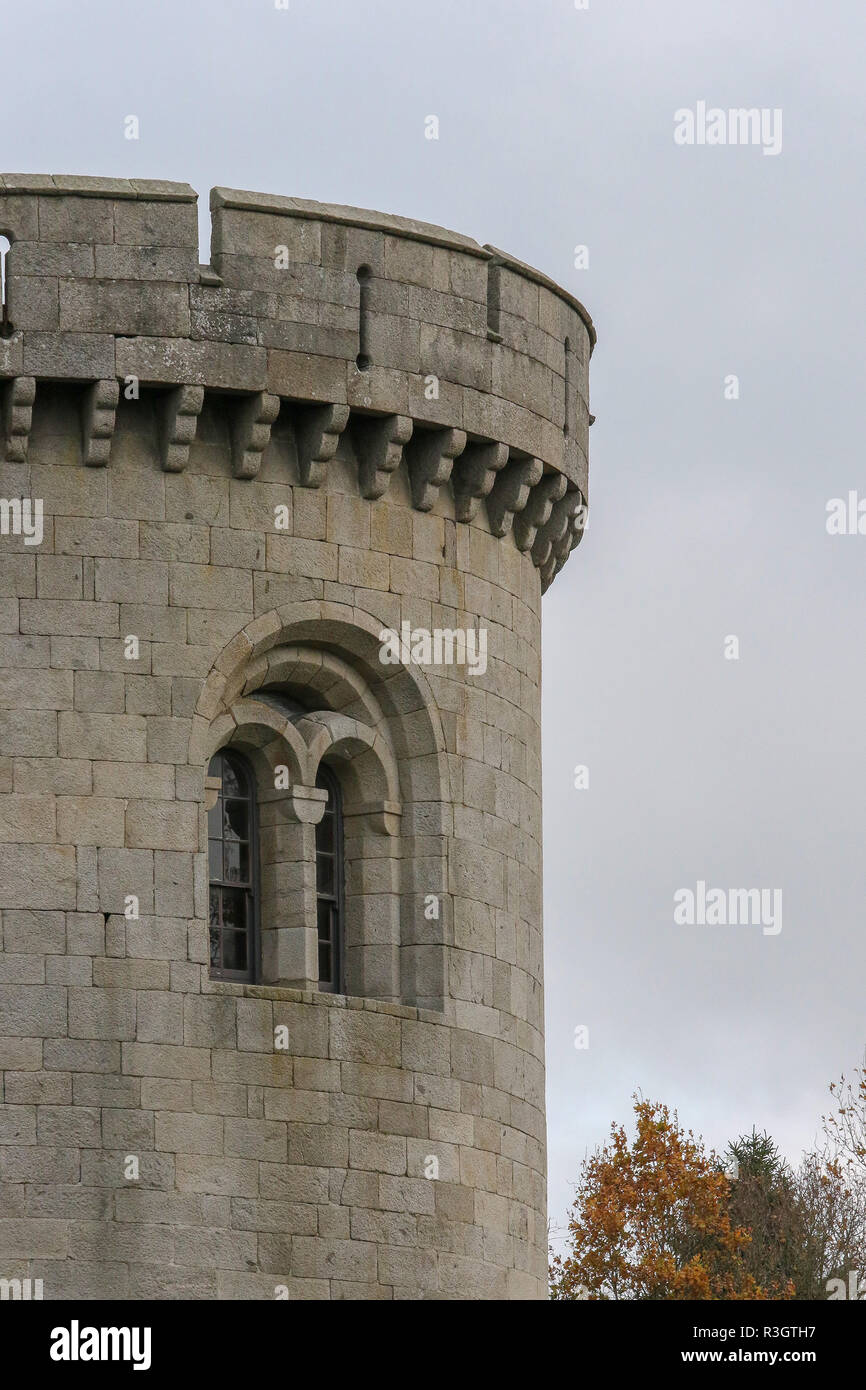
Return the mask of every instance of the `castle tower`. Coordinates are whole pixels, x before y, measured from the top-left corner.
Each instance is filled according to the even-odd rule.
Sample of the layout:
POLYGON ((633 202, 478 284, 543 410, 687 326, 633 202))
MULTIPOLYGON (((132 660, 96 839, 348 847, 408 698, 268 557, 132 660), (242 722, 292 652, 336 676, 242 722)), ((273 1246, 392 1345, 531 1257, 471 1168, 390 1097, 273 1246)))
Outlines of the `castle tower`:
POLYGON ((0 232, 8 238, 0 359, 3 455, 0 518, 0 1277, 43 1279, 44 1298, 539 1298, 547 1292, 541 899, 540 597, 581 536, 587 495, 588 363, 595 337, 587 312, 568 293, 505 253, 434 226, 372 212, 224 189, 212 192, 212 265, 199 265, 196 195, 186 184, 20 175, 0 178, 0 232))

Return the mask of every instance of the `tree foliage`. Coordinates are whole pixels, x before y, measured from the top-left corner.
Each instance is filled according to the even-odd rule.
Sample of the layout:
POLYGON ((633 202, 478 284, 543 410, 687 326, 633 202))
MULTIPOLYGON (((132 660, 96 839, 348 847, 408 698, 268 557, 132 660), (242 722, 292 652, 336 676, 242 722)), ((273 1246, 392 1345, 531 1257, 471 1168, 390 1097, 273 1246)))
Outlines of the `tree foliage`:
POLYGON ((567 1255, 554 1257, 550 1271, 552 1297, 556 1300, 789 1299, 827 1299, 830 1286, 851 1288, 851 1274, 866 1281, 866 1065, 829 1086, 836 1107, 823 1121, 824 1143, 820 1151, 806 1154, 796 1170, 785 1161, 771 1135, 754 1130, 731 1141, 721 1158, 705 1151, 702 1140, 683 1130, 666 1106, 634 1096, 635 1136, 631 1143, 623 1126, 612 1124, 609 1142, 583 1163, 569 1221, 567 1255))
POLYGON ((730 1183, 713 1155, 708 1155, 691 1131, 685 1132, 667 1106, 635 1096, 636 1135, 630 1144, 624 1127, 612 1124, 610 1142, 584 1162, 569 1223, 569 1254, 555 1257, 551 1267, 552 1296, 555 1300, 588 1299, 682 1300, 759 1299, 776 1294, 762 1287, 746 1267, 745 1254, 751 1240, 748 1231, 734 1225, 729 1209, 730 1183))
POLYGON ((835 1111, 823 1118, 826 1160, 835 1165, 845 1177, 850 1188, 862 1192, 866 1189, 866 1065, 855 1070, 852 1078, 846 1078, 843 1074, 838 1081, 831 1083, 829 1089, 834 1100, 835 1111))
POLYGON ((743 1252, 743 1266, 760 1286, 772 1291, 773 1297, 796 1297, 798 1267, 804 1233, 795 1177, 770 1136, 753 1129, 752 1133, 731 1141, 725 1152, 724 1161, 730 1182, 728 1208, 733 1223, 749 1232, 750 1240, 743 1252))

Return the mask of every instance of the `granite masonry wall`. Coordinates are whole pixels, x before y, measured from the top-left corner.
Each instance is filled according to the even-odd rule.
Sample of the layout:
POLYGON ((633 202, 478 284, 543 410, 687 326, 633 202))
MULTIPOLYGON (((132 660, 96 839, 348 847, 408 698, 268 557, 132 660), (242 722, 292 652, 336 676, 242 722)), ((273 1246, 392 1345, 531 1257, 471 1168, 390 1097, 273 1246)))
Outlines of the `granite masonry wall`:
POLYGON ((595 336, 586 311, 564 291, 507 255, 436 227, 370 212, 221 189, 212 193, 212 264, 200 266, 195 193, 184 184, 8 175, 0 180, 0 233, 7 237, 0 365, 0 1279, 42 1279, 45 1298, 534 1298, 546 1295, 546 1238, 540 820, 540 597, 582 535, 587 497, 588 363, 595 336), (255 772, 260 826, 261 967, 255 985, 209 978, 207 820, 210 757, 229 746, 245 753, 255 772), (346 812, 346 995, 317 992, 313 827, 323 807, 314 785, 321 761, 339 778, 346 812), (382 629, 484 633, 485 664, 382 662, 382 629))

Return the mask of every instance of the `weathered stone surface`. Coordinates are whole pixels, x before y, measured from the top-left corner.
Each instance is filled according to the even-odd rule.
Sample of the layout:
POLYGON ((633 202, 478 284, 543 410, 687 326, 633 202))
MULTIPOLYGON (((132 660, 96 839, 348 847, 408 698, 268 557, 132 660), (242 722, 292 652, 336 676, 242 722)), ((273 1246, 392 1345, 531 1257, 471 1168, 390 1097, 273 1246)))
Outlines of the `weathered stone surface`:
POLYGON ((4 533, 0 559, 0 1173, 5 1192, 0 1254, 30 1262, 51 1297, 272 1298, 279 1283, 295 1298, 543 1298, 546 1288, 539 716, 540 594, 584 532, 591 322, 573 298, 507 255, 436 227, 376 213, 219 189, 213 194, 213 267, 199 267, 195 194, 183 184, 8 175, 0 179, 14 331, 0 341, 0 405, 7 495, 28 491, 45 502, 41 538, 4 533), (210 758, 226 747, 247 758, 257 803, 260 937, 253 980, 216 977, 210 963, 207 811, 219 793, 210 758), (323 761, 343 795, 345 927, 342 993, 319 987, 315 845, 326 794, 315 784, 323 761), (469 662, 469 640, 483 637, 485 661, 469 662))
POLYGON ((17 376, 2 385, 2 425, 5 448, 5 461, 13 463, 26 461, 32 418, 32 409, 35 398, 36 383, 34 377, 17 376))
POLYGON ((190 446, 195 438, 198 419, 204 400, 204 388, 199 385, 182 385, 169 390, 164 396, 161 410, 160 431, 161 461, 165 472, 181 472, 186 466, 190 446))
POLYGON ((271 427, 280 409, 280 398, 266 392, 259 392, 245 400, 236 408, 232 418, 232 467, 234 476, 240 478, 251 478, 258 474, 261 463, 261 456, 270 438, 271 427))
POLYGON ((119 387, 117 381, 113 379, 94 382, 85 392, 82 407, 82 453, 85 464, 92 466, 103 466, 108 463, 112 438, 114 433, 116 410, 119 397, 119 387))
POLYGON ((328 405, 323 407, 301 408, 296 412, 296 443, 300 481, 303 487, 320 487, 324 479, 327 463, 334 457, 343 431, 349 419, 349 407, 344 405, 328 405))

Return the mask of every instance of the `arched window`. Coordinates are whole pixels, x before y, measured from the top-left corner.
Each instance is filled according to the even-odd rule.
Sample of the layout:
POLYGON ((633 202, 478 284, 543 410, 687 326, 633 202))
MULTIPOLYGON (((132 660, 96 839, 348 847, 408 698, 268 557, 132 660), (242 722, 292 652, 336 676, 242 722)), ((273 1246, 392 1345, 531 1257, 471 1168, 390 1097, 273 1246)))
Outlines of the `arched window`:
POLYGON ((258 972, 258 844, 254 779, 246 760, 235 753, 223 751, 212 758, 207 774, 220 783, 216 801, 208 812, 210 956, 210 973, 213 978, 254 982, 258 972))
POLYGON ((320 764, 316 787, 327 792, 328 797, 324 814, 315 830, 319 990, 324 992, 344 993, 343 969, 344 889, 342 805, 339 783, 329 769, 320 764))

